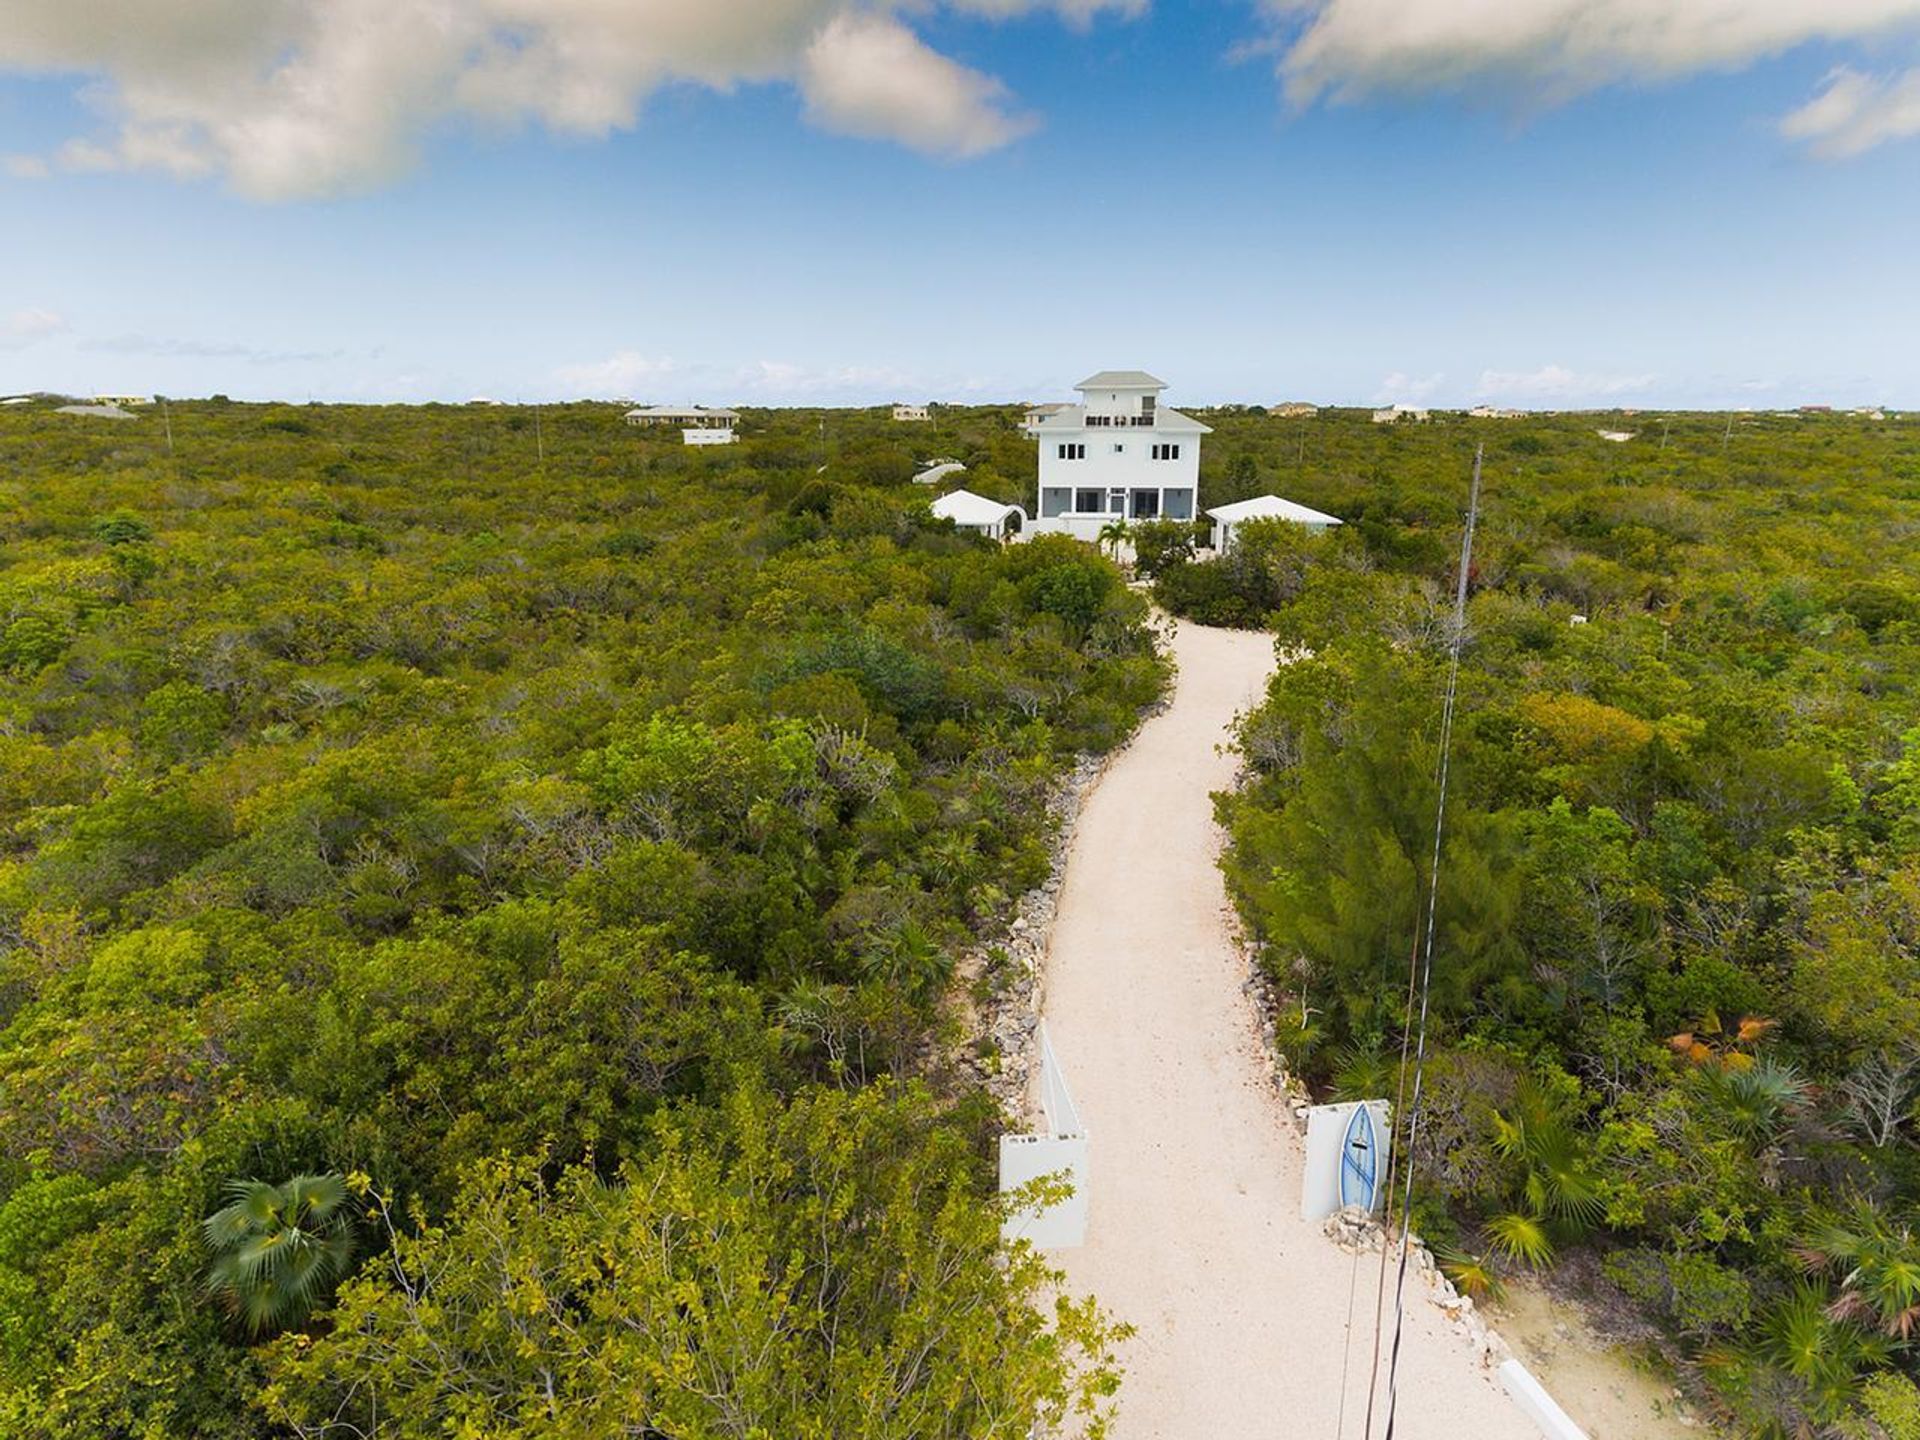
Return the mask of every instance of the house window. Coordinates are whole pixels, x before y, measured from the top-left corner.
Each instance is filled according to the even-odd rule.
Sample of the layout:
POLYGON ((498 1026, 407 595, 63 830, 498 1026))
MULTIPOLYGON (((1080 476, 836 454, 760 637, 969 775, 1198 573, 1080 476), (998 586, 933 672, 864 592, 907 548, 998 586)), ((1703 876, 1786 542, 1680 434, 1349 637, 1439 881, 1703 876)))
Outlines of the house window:
POLYGON ((1079 514, 1097 514, 1102 512, 1103 493, 1096 489, 1080 489, 1075 491, 1074 511, 1079 514))
POLYGON ((1116 442, 1112 446, 1113 453, 1117 454, 1121 454, 1125 452, 1125 447, 1123 443, 1116 442))
POLYGON ((1181 446, 1176 443, 1158 443, 1151 447, 1152 459, 1171 461, 1180 459, 1181 446))
POLYGON ((1081 460, 1085 458, 1085 443, 1063 443, 1057 446, 1057 455, 1060 460, 1081 460))
POLYGON ((1057 488, 1049 487, 1043 491, 1041 512, 1044 517, 1055 517, 1063 515, 1067 512, 1070 493, 1066 488, 1057 488))
POLYGON ((1142 397, 1141 404, 1141 415, 1146 422, 1151 424, 1155 418, 1157 397, 1152 394, 1147 394, 1142 397))
POLYGON ((1142 490, 1132 491, 1132 519, 1156 519, 1160 513, 1160 496, 1157 490, 1142 490))
POLYGON ((1122 489, 1113 489, 1108 492, 1108 510, 1115 514, 1124 514, 1125 508, 1126 492, 1122 489))

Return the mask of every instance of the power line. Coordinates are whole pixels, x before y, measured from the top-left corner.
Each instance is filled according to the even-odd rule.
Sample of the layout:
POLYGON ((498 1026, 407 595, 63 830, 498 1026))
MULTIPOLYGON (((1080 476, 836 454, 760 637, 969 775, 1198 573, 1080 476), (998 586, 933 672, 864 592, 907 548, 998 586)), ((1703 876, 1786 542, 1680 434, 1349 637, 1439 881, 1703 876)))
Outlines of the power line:
MULTIPOLYGON (((1422 1110, 1438 894, 1460 658, 1466 629, 1466 604, 1484 458, 1484 444, 1476 447, 1468 507, 1460 556, 1439 742, 1436 807, 1424 933, 1416 928, 1403 1037, 1399 1099, 1406 1099, 1407 1025, 1413 1018, 1413 969, 1418 971, 1418 1018, 1415 1026, 1411 1102, 1407 1109, 1406 1160, 1402 1185, 1400 1251, 1394 1295, 1394 1329, 1389 1361, 1384 1438, 1393 1440, 1397 1404, 1397 1376, 1405 1317, 1405 1287, 1411 1239, 1409 1224, 1414 1171, 1413 1158, 1422 1110)), ((1392 1242, 1390 1222, 1382 1251, 1381 1288, 1392 1242)), ((1370 1380, 1366 1433, 1370 1438, 1375 1386, 1370 1380)), ((1397 1149, 1389 1155, 1389 1213, 1392 1205, 1391 1186, 1392 1167, 1397 1159, 1397 1149)), ((1377 1307, 1374 1361, 1377 1376, 1380 1319, 1377 1307)))

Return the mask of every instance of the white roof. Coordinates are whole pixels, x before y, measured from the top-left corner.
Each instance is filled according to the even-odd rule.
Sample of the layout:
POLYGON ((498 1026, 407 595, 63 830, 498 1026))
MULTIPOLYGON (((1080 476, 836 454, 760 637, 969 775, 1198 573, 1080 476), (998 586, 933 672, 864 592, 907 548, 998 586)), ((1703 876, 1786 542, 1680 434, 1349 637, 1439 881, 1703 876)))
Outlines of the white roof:
MULTIPOLYGON (((1189 434, 1212 433, 1212 427, 1170 407, 1158 407, 1153 426, 1117 427, 1114 433, 1133 433, 1137 430, 1189 434)), ((1086 429, 1085 420, 1088 407, 1077 405, 1064 405, 1041 419, 1035 426, 1036 432, 1077 431, 1086 429)))
POLYGON ((1009 514, 1017 511, 1019 507, 1010 503, 994 501, 965 490, 957 490, 935 500, 930 508, 936 517, 949 519, 960 525, 988 526, 1000 524, 1009 514))
POLYGON ((963 463, 951 460, 934 462, 913 477, 913 483, 922 485, 935 483, 949 475, 965 471, 967 467, 963 463))
POLYGON ((1098 390, 1144 389, 1159 390, 1167 388, 1165 382, 1144 371, 1134 370, 1103 370, 1079 382, 1074 388, 1079 391, 1098 390))
POLYGON ((1208 509, 1206 513, 1211 517, 1230 525, 1253 519, 1277 518, 1303 524, 1324 525, 1339 525, 1344 523, 1341 519, 1285 499, 1269 494, 1208 509))

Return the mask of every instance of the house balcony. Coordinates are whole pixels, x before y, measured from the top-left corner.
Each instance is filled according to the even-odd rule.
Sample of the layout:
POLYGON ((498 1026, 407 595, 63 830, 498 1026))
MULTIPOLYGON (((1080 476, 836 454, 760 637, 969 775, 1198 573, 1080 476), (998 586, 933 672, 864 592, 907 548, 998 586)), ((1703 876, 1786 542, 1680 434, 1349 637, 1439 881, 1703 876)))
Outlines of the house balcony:
POLYGON ((1154 424, 1154 416, 1148 415, 1121 416, 1089 414, 1084 417, 1084 424, 1089 427, 1134 428, 1151 428, 1154 424))

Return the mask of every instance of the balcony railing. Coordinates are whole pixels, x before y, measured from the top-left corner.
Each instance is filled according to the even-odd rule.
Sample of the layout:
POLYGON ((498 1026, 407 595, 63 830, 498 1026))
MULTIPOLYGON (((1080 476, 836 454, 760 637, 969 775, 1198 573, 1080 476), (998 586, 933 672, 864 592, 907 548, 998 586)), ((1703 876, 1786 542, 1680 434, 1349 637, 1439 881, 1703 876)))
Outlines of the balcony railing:
POLYGON ((1154 415, 1121 416, 1090 414, 1085 417, 1085 424, 1089 427, 1122 427, 1129 428, 1152 427, 1154 423, 1154 415))

